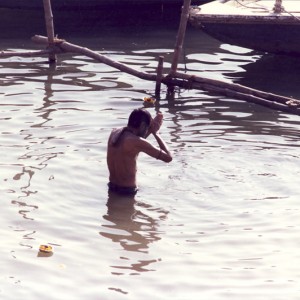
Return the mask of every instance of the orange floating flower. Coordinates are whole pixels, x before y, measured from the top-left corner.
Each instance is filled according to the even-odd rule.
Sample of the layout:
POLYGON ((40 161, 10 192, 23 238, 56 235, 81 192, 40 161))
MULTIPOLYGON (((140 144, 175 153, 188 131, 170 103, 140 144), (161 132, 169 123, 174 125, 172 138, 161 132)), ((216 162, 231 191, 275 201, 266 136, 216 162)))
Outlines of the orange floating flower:
POLYGON ((156 101, 157 100, 153 97, 144 97, 144 102, 151 104, 154 104, 156 101))
POLYGON ((51 253, 53 249, 52 248, 51 246, 47 245, 42 245, 39 247, 39 251, 47 253, 51 253))

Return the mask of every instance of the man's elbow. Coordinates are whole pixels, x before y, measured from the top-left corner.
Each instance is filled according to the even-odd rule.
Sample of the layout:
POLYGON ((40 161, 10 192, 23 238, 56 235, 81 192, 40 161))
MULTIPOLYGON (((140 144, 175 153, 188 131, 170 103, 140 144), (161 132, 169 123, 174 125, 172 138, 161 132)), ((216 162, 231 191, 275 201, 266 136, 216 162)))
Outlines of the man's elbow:
POLYGON ((158 159, 162 160, 163 162, 170 163, 172 160, 173 159, 171 153, 168 151, 164 152, 160 152, 160 157, 158 159))
POLYGON ((171 155, 168 155, 165 159, 164 161, 167 163, 170 163, 172 160, 173 159, 171 155))

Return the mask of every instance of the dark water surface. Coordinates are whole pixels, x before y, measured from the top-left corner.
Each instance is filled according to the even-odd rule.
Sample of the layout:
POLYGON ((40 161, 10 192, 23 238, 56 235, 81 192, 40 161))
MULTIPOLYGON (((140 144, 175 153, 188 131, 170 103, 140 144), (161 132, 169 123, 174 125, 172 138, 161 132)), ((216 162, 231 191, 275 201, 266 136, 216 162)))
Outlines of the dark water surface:
MULTIPOLYGON (((138 175, 140 190, 135 199, 115 199, 107 195, 106 142, 111 128, 125 125, 130 110, 143 106, 143 97, 153 95, 155 86, 153 82, 146 82, 79 55, 60 55, 56 68, 47 66, 45 58, 18 58, 0 59, 1 102, 0 107, 0 171, 2 208, 0 230, 2 241, 0 251, 1 258, 0 297, 7 300, 23 299, 96 299, 198 299, 221 300, 233 299, 266 300, 299 299, 300 283, 299 229, 300 225, 299 200, 299 117, 233 99, 193 90, 177 90, 174 101, 167 98, 165 87, 157 106, 164 115, 164 123, 161 133, 174 155, 174 160, 168 165, 140 155, 138 175), (53 255, 48 257, 41 256, 38 251, 40 244, 53 245, 53 255)), ((300 98, 299 78, 300 58, 267 55, 220 43, 189 27, 184 48, 185 58, 181 60, 180 69, 212 78, 236 82, 267 91, 300 98)), ((84 28, 59 36, 73 43, 88 47, 139 70, 155 73, 158 55, 164 55, 166 72, 170 66, 177 29, 176 23, 161 27, 147 26, 102 27, 84 28)), ((4 37, 0 40, 1 50, 38 49, 29 39, 32 33, 27 31, 28 35, 4 37)), ((149 108, 153 115, 156 108, 149 108)))

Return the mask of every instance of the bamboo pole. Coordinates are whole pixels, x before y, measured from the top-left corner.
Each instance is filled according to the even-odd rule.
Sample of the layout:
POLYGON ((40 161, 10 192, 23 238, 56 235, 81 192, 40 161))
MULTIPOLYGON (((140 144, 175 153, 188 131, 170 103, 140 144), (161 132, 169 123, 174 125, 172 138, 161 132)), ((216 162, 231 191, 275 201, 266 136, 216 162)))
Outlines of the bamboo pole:
MULTIPOLYGON (((197 89, 206 91, 210 93, 214 93, 220 95, 246 101, 250 103, 254 103, 260 105, 273 109, 286 112, 297 115, 300 115, 300 100, 295 99, 287 97, 283 97, 286 99, 286 102, 278 102, 275 100, 270 100, 265 98, 261 96, 250 94, 236 90, 234 84, 230 84, 227 88, 212 83, 201 77, 202 81, 190 81, 183 80, 177 77, 165 77, 166 81, 165 80, 161 81, 169 85, 192 89, 197 89)), ((283 96, 277 96, 281 98, 283 96)))
POLYGON ((30 51, 15 52, 7 51, 8 52, 2 51, 0 53, 0 58, 17 57, 35 57, 39 56, 48 55, 54 51, 47 49, 46 50, 30 51))
MULTIPOLYGON (((119 70, 145 80, 156 81, 156 94, 160 93, 161 82, 168 86, 168 93, 174 96, 174 87, 176 86, 187 89, 198 89, 239 99, 265 106, 274 109, 284 111, 295 114, 300 115, 300 100, 264 92, 237 84, 219 81, 198 76, 181 73, 177 72, 177 67, 182 48, 184 38, 188 19, 191 0, 184 0, 184 5, 182 11, 180 25, 176 41, 171 69, 167 76, 163 76, 163 57, 159 57, 159 61, 156 75, 136 70, 121 63, 115 61, 90 49, 69 43, 64 40, 60 40, 54 37, 54 32, 53 17, 50 0, 43 0, 47 33, 47 37, 39 36, 35 36, 31 39, 37 43, 48 45, 47 50, 19 52, 0 52, 0 57, 10 57, 14 56, 29 57, 35 56, 48 55, 50 62, 56 62, 56 54, 67 52, 76 53, 85 55, 119 70)), ((281 6, 281 0, 276 0, 277 6, 281 6)))
POLYGON ((159 56, 159 60, 157 70, 157 74, 156 83, 155 94, 157 98, 160 94, 161 86, 161 81, 163 77, 163 66, 164 58, 163 56, 159 56))
POLYGON ((189 81, 192 86, 193 82, 198 83, 203 83, 218 87, 221 89, 229 89, 234 90, 241 93, 253 95, 262 98, 272 101, 280 102, 281 103, 285 103, 288 101, 292 100, 291 98, 274 94, 265 92, 238 84, 226 82, 221 81, 202 77, 198 76, 189 75, 184 73, 176 72, 175 77, 183 79, 189 81))
MULTIPOLYGON (((87 56, 114 68, 132 75, 142 79, 152 81, 156 81, 156 75, 147 73, 146 72, 138 71, 126 65, 119 62, 115 61, 104 55, 102 55, 85 47, 81 47, 77 45, 69 43, 64 40, 55 39, 55 44, 54 48, 52 48, 54 52, 62 53, 63 52, 68 52, 81 54, 87 56)), ((47 44, 47 37, 37 35, 31 38, 33 41, 40 44, 47 44)))
MULTIPOLYGON (((54 34, 54 30, 53 17, 51 5, 51 0, 43 0, 45 17, 46 28, 48 39, 48 44, 50 48, 54 46, 54 38, 55 40, 54 34)), ((52 63, 56 62, 56 58, 57 60, 55 53, 50 53, 49 56, 49 62, 52 63)))
MULTIPOLYGON (((300 100, 273 94, 250 88, 241 85, 202 77, 194 75, 190 75, 178 72, 174 72, 174 76, 162 76, 161 82, 169 87, 168 92, 172 96, 172 90, 176 86, 187 89, 195 89, 204 90, 209 92, 247 101, 247 102, 259 104, 271 108, 295 114, 300 115, 300 100)), ((154 81, 158 80, 158 75, 138 71, 121 63, 115 61, 90 49, 81 47, 67 42, 63 40, 59 40, 55 39, 55 47, 51 49, 56 53, 70 52, 85 55, 119 70, 145 80, 154 81)), ((42 44, 47 44, 47 38, 42 36, 35 36, 31 39, 35 42, 42 44)))
POLYGON ((187 25, 189 14, 189 9, 191 4, 191 0, 184 0, 184 3, 181 14, 181 18, 178 32, 174 50, 173 59, 170 72, 168 75, 173 76, 177 70, 177 69, 179 58, 182 52, 183 44, 187 25))
POLYGON ((275 0, 275 4, 273 9, 274 13, 280 13, 284 11, 284 9, 282 5, 282 0, 275 0))

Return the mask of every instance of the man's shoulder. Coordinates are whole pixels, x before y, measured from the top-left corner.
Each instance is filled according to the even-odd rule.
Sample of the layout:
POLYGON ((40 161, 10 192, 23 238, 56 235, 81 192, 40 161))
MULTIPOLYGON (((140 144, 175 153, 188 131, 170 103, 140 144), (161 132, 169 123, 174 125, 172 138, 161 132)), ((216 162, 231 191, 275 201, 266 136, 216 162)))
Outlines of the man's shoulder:
POLYGON ((114 145, 118 144, 118 143, 123 132, 124 128, 113 128, 110 134, 109 139, 109 145, 114 145))

